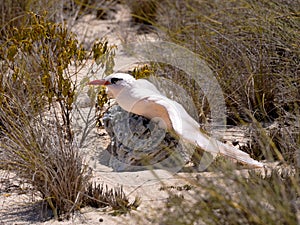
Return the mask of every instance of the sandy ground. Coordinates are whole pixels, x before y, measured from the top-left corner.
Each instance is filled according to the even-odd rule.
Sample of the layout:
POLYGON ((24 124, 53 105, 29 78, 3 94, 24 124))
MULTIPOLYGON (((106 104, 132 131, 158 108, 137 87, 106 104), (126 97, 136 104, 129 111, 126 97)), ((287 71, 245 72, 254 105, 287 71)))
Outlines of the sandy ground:
MULTIPOLYGON (((97 130, 93 128, 85 139, 80 150, 87 157, 85 159, 93 170, 93 179, 99 183, 103 182, 113 187, 121 184, 131 200, 136 196, 141 197, 141 204, 138 210, 124 216, 113 217, 104 209, 84 208, 73 216, 69 221, 63 221, 59 222, 52 219, 42 221, 47 212, 41 213, 43 207, 37 198, 28 194, 30 187, 27 187, 12 174, 8 174, 4 171, 1 171, 0 180, 0 224, 39 224, 44 225, 49 224, 53 225, 58 224, 62 225, 75 224, 107 224, 107 225, 120 224, 153 224, 142 215, 149 215, 158 213, 155 209, 162 207, 168 196, 167 191, 160 190, 160 186, 166 185, 181 186, 187 183, 188 180, 198 176, 217 176, 216 174, 208 173, 182 173, 173 174, 164 170, 129 172, 114 172, 107 164, 108 159, 101 155, 105 150, 110 141, 109 137, 104 130, 97 130)), ((130 15, 128 9, 120 7, 114 20, 97 20, 94 16, 90 15, 85 16, 75 23, 72 29, 78 36, 80 40, 91 40, 98 38, 106 37, 110 44, 116 44, 119 49, 117 53, 115 70, 125 69, 132 64, 133 59, 126 56, 121 49, 122 43, 139 40, 146 40, 158 38, 157 34, 139 35, 136 34, 136 27, 129 26, 130 15)), ((86 118, 90 117, 95 112, 90 108, 95 104, 88 99, 86 92, 87 88, 83 88, 80 93, 78 99, 78 104, 80 112, 74 115, 75 129, 79 142, 84 126, 81 115, 86 118)), ((90 76, 94 76, 89 67, 81 71, 81 77, 90 76)))

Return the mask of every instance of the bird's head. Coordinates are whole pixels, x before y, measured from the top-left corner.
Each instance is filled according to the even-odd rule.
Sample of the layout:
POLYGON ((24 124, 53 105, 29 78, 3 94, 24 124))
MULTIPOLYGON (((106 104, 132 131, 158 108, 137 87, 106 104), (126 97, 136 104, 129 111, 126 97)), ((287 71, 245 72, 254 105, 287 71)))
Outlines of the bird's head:
POLYGON ((90 85, 99 85, 106 86, 108 90, 108 93, 115 97, 121 92, 123 88, 130 87, 136 80, 134 77, 128 74, 124 73, 114 73, 116 74, 112 74, 102 79, 98 80, 94 80, 88 83, 90 85))
POLYGON ((127 86, 133 83, 136 79, 132 76, 128 74, 124 73, 116 73, 108 76, 103 79, 98 80, 94 80, 88 83, 90 85, 95 85, 112 86, 118 86, 122 87, 123 86, 127 86))

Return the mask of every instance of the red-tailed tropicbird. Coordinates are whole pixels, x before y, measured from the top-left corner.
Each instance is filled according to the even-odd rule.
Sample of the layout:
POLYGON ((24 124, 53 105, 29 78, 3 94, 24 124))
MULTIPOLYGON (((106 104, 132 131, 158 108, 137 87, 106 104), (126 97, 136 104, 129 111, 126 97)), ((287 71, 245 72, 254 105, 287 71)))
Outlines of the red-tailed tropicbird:
POLYGON ((99 80, 95 80, 88 83, 91 85, 102 85, 107 87, 108 94, 115 99, 118 104, 125 110, 145 117, 149 119, 157 119, 160 121, 160 125, 168 130, 173 131, 173 130, 186 141, 198 146, 204 150, 214 155, 219 154, 223 155, 254 167, 263 167, 264 164, 253 159, 246 153, 238 149, 218 141, 202 132, 200 129, 200 125, 188 114, 182 105, 168 98, 162 94, 160 92, 152 83, 144 79, 136 79, 131 75, 124 73, 116 73, 99 80))

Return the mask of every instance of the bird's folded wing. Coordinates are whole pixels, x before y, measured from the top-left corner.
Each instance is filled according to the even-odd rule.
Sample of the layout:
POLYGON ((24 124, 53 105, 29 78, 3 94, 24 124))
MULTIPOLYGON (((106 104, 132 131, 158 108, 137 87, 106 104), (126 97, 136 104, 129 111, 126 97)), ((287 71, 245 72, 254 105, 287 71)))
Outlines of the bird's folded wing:
POLYGON ((182 138, 191 143, 197 145, 205 150, 215 154, 219 152, 215 145, 214 147, 214 142, 210 142, 210 137, 200 131, 200 127, 198 123, 188 114, 182 105, 178 103, 163 96, 152 96, 148 98, 148 99, 164 107, 167 111, 173 128, 175 132, 181 136, 182 138))
POLYGON ((220 154, 236 160, 243 163, 256 167, 263 167, 263 164, 251 158, 250 155, 242 151, 231 146, 225 144, 201 132, 199 124, 188 114, 182 105, 178 103, 163 96, 158 95, 154 95, 147 98, 148 101, 154 102, 159 105, 165 108, 171 122, 172 126, 176 133, 180 135, 184 139, 189 142, 197 145, 204 150, 213 154, 213 155, 220 154))

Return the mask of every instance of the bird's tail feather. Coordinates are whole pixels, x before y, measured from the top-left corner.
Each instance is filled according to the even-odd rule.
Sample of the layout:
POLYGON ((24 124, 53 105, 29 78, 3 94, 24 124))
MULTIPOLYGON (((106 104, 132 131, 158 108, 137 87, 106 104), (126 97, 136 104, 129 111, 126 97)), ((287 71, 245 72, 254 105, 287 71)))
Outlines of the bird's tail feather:
POLYGON ((244 164, 250 165, 251 166, 260 168, 264 166, 264 164, 250 157, 250 155, 240 150, 230 146, 218 141, 216 141, 218 149, 220 154, 228 157, 244 164))
POLYGON ((200 132, 199 132, 195 141, 196 141, 197 145, 202 148, 202 149, 211 153, 214 155, 220 154, 222 155, 238 161, 239 162, 243 164, 246 164, 250 166, 260 168, 264 166, 264 164, 255 160, 251 158, 249 154, 233 147, 229 145, 223 143, 200 132))
POLYGON ((199 130, 198 125, 195 121, 194 125, 192 122, 190 124, 184 123, 183 125, 183 129, 175 129, 176 127, 174 128, 176 132, 180 134, 185 140, 193 144, 197 145, 205 151, 209 152, 210 153, 214 156, 220 154, 235 160, 244 164, 246 164, 253 167, 262 167, 265 165, 264 164, 255 160, 251 158, 249 154, 233 147, 229 145, 223 143, 203 133, 199 130))

